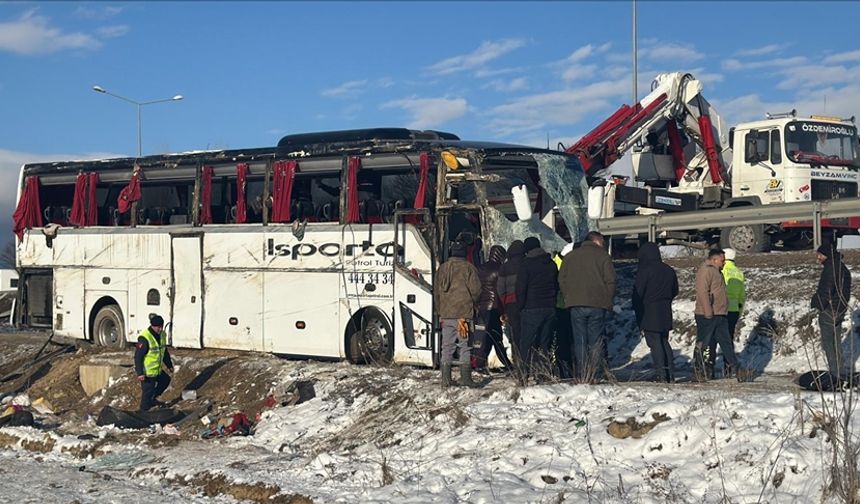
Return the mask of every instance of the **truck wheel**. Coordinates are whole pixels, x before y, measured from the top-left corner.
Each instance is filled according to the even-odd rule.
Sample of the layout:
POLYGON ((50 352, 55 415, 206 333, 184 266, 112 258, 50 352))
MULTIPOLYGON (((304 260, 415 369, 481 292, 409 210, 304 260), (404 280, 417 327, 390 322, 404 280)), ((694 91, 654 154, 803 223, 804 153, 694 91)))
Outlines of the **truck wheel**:
POLYGON ((126 344, 124 324, 121 312, 117 305, 108 305, 101 308, 95 317, 93 325, 94 342, 101 346, 117 348, 123 348, 126 344))
POLYGON ((769 251, 771 243, 770 236, 765 232, 764 225, 760 224, 756 225, 745 225, 726 228, 721 229, 720 244, 721 248, 731 248, 742 253, 756 253, 769 251))
POLYGON ((386 320, 378 314, 368 311, 362 315, 361 329, 350 335, 349 342, 349 362, 356 364, 360 363, 383 364, 389 364, 393 357, 393 335, 386 320))

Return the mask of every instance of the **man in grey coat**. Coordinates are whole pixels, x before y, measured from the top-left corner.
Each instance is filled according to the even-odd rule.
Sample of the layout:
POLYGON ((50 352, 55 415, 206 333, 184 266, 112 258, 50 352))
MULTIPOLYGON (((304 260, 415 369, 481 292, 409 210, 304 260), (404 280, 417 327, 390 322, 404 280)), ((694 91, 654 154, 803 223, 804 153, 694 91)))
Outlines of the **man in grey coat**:
MULTIPOLYGON (((726 260, 724 251, 720 249, 713 249, 709 251, 708 259, 702 263, 697 271, 695 288, 696 294, 696 301, 694 314, 697 328, 697 339, 694 351, 694 376, 697 381, 705 381, 710 378, 712 372, 705 350, 709 348, 711 341, 715 339, 721 348, 726 366, 726 378, 738 373, 738 362, 729 332, 728 317, 728 299, 725 281, 721 272, 726 260)), ((738 374, 739 380, 742 375, 738 374)))
POLYGON ((605 331, 606 322, 613 305, 616 282, 616 274, 611 258, 605 249, 604 238, 602 234, 593 231, 588 234, 583 244, 566 255, 559 273, 559 284, 563 295, 565 307, 569 310, 572 332, 574 367, 575 376, 581 381, 591 381, 600 376, 604 359, 605 331))

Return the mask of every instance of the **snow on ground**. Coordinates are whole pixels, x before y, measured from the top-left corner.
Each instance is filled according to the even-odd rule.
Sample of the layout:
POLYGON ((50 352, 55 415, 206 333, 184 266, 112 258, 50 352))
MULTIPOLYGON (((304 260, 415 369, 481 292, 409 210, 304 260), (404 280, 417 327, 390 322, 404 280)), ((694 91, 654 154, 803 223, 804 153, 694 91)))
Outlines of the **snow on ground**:
MULTIPOLYGON (((728 381, 669 386, 641 382, 594 386, 559 383, 517 389, 510 379, 498 378, 483 390, 440 390, 434 370, 357 368, 344 364, 286 363, 283 377, 316 379, 317 397, 299 405, 265 411, 254 436, 190 442, 150 449, 145 442, 122 441, 100 446, 109 456, 130 458, 129 469, 114 471, 98 468, 99 460, 82 460, 57 446, 37 463, 22 450, 0 453, 12 463, 3 464, 5 473, 27 483, 0 486, 0 501, 9 501, 27 487, 27 495, 77 498, 83 502, 117 502, 134 493, 131 502, 171 497, 180 502, 196 499, 186 490, 178 490, 174 483, 219 475, 232 482, 277 487, 284 493, 305 495, 315 502, 587 502, 719 502, 725 496, 736 502, 783 502, 819 500, 830 447, 826 435, 814 432, 813 412, 822 410, 818 393, 789 391, 786 382, 766 386, 728 381), (624 427, 628 419, 642 437, 615 438, 606 430, 614 420, 624 427), (112 477, 107 483, 75 470, 81 465, 112 477), (651 422, 656 423, 650 431, 639 429, 651 422), (53 474, 42 481, 37 473, 53 474)), ((6 428, 3 433, 33 440, 45 435, 32 428, 6 428)), ((89 426, 93 433, 116 430, 89 426)), ((71 445, 87 444, 73 437, 71 445)))

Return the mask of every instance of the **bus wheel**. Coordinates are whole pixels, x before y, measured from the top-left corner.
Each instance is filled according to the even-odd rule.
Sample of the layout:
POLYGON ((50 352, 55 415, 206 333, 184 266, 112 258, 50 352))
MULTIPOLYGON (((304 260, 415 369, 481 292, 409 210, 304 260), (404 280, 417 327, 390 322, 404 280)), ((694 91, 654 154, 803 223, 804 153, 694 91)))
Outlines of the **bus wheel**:
POLYGON ((362 324, 361 329, 350 336, 349 343, 349 359, 351 363, 389 364, 393 355, 393 337, 386 320, 379 315, 372 312, 366 312, 362 317, 362 324))
POLYGON ((770 250, 770 236, 765 232, 764 225, 759 224, 755 225, 745 225, 723 228, 720 237, 720 246, 723 248, 731 248, 741 253, 751 253, 766 252, 770 250))
POLYGON ((98 345, 108 347, 123 348, 126 344, 124 324, 121 312, 117 305, 106 305, 99 310, 94 320, 93 327, 94 340, 98 345))

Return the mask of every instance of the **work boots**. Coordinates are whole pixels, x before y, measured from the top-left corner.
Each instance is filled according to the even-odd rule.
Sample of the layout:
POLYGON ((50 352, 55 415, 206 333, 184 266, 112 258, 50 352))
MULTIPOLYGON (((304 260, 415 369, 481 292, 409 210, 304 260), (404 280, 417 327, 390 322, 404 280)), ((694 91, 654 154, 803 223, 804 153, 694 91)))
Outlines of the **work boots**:
POLYGON ((470 388, 478 388, 483 385, 478 383, 472 380, 471 373, 471 364, 467 362, 468 363, 460 364, 460 386, 464 386, 470 388))
POLYGON ((442 387, 445 388, 452 386, 452 364, 442 364, 441 367, 442 378, 441 381, 442 387))

